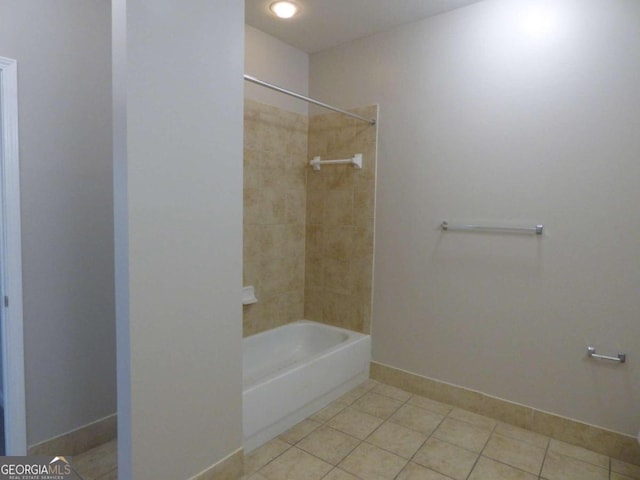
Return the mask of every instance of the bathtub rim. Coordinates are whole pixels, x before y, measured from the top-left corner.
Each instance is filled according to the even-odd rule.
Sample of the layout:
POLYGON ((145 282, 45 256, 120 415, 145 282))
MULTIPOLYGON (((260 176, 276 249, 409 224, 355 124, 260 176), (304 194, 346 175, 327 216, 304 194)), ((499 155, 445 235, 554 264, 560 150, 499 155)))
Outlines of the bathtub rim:
MULTIPOLYGON (((346 334, 347 338, 343 341, 325 350, 305 358, 300 361, 295 363, 288 368, 279 370, 273 373, 260 378, 249 385, 245 385, 244 380, 244 367, 243 370, 243 380, 242 389, 243 393, 248 392, 261 386, 266 383, 281 377, 289 372, 295 371, 303 368, 310 363, 327 356, 352 344, 370 337, 370 335, 315 321, 303 319, 299 320, 243 338, 243 341, 247 339, 253 339, 268 335, 291 326, 301 326, 308 325, 324 329, 328 329, 346 334)), ((244 366, 244 349, 243 351, 243 368, 244 366)))

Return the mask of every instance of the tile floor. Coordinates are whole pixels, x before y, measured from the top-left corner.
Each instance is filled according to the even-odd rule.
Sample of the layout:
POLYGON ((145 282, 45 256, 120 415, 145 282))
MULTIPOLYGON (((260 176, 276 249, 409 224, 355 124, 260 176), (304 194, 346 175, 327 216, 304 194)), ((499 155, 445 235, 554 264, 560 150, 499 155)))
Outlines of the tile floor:
POLYGON ((117 480, 117 441, 113 440, 79 455, 74 456, 72 464, 79 474, 86 480, 117 480))
MULTIPOLYGON (((476 414, 427 399, 372 380, 368 381, 245 457, 245 480, 569 480, 640 480, 640 467, 626 463, 476 414)), ((74 457, 74 466, 85 480, 117 480, 117 455, 116 440, 74 457)))
POLYGON ((370 380, 245 457, 245 480, 553 480, 640 480, 640 468, 593 452, 463 410, 434 401, 370 380))

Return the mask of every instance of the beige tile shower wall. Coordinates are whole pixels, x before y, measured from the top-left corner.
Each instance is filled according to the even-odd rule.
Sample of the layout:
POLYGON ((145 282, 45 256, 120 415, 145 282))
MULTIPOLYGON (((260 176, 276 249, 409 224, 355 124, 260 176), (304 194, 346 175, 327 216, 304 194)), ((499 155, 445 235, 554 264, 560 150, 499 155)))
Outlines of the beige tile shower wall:
POLYGON ((255 286, 258 303, 243 307, 243 333, 246 336, 304 318, 305 224, 305 171, 307 151, 307 116, 287 111, 247 99, 245 103, 244 148, 244 261, 243 284, 255 286))
MULTIPOLYGON (((363 153, 363 168, 359 170, 349 165, 334 165, 322 167, 320 172, 307 167, 307 202, 305 293, 304 310, 305 318, 365 333, 370 333, 371 317, 375 182, 376 164, 376 127, 340 114, 324 114, 311 117, 309 121, 309 144, 308 157, 320 156, 324 159, 350 158, 357 153, 363 153)), ((364 117, 377 118, 377 105, 353 110, 364 117)))

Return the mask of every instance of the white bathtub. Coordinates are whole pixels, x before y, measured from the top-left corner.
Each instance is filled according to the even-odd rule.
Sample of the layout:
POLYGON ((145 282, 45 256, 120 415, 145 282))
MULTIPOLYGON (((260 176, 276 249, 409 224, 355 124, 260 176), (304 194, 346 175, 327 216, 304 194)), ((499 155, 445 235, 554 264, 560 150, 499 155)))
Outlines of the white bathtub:
POLYGON ((325 406, 362 382, 369 377, 370 352, 371 348, 370 336, 339 328, 303 320, 245 338, 243 342, 243 445, 246 454, 288 429, 325 406))

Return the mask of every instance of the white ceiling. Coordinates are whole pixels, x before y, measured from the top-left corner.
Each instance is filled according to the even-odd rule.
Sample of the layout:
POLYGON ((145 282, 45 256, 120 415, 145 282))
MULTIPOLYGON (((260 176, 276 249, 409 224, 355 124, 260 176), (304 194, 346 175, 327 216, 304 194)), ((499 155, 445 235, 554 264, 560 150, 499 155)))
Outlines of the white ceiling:
POLYGON ((275 0, 245 0, 245 15, 246 23, 308 53, 312 53, 356 39, 390 29, 399 25, 415 21, 478 2, 482 0, 294 0, 301 8, 301 12, 293 18, 286 20, 278 19, 269 12, 269 5, 275 0))

